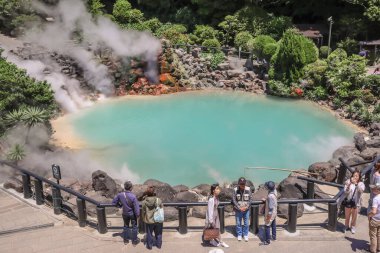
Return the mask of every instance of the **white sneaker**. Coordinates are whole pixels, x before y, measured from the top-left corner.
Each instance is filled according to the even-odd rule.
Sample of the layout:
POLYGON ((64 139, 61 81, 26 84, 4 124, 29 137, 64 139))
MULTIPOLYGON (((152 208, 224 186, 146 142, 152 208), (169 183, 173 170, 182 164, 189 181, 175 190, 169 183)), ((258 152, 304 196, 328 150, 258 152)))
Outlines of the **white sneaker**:
POLYGON ((237 240, 240 241, 242 240, 242 236, 238 236, 237 240))
POLYGON ((244 236, 244 239, 247 243, 249 239, 248 236, 244 236))
POLYGON ((210 241, 210 244, 215 247, 217 247, 221 244, 219 243, 213 239, 213 240, 210 241))
POLYGON ((356 233, 356 230, 354 226, 352 226, 351 229, 351 233, 354 234, 356 233))
POLYGON ((220 246, 225 248, 229 248, 229 245, 224 242, 220 242, 220 246))

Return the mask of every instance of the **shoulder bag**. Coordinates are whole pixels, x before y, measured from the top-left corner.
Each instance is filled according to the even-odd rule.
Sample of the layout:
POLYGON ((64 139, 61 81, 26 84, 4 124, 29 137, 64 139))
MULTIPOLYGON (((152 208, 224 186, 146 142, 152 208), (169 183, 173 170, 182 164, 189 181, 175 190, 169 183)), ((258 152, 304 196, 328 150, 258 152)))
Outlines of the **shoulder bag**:
POLYGON ((156 208, 154 212, 153 218, 156 223, 163 223, 164 221, 164 211, 162 207, 158 206, 158 198, 156 198, 156 208))

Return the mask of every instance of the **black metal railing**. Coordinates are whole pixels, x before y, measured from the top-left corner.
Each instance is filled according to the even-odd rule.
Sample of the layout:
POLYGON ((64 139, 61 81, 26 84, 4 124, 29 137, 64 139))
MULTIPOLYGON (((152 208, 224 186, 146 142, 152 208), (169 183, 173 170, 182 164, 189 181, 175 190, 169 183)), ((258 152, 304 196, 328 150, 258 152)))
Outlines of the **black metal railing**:
MULTIPOLYGON (((71 194, 77 197, 76 201, 78 214, 76 215, 80 227, 85 227, 88 223, 87 218, 86 201, 96 206, 97 226, 98 233, 104 234, 108 231, 105 207, 116 207, 110 203, 101 203, 93 199, 64 186, 58 184, 54 182, 6 161, 0 161, 0 164, 8 166, 22 173, 23 189, 24 198, 28 199, 33 196, 33 192, 31 188, 31 177, 34 177, 34 193, 37 205, 42 205, 45 201, 42 181, 52 187, 52 201, 54 212, 57 215, 62 213, 62 203, 61 190, 71 194)), ((337 223, 337 201, 343 189, 337 195, 332 198, 322 199, 314 199, 315 189, 315 184, 322 184, 342 188, 344 186, 340 184, 326 182, 301 176, 297 179, 307 180, 307 191, 305 199, 293 199, 279 200, 278 205, 288 205, 288 215, 287 230, 292 233, 296 232, 297 222, 297 204, 306 204, 313 205, 317 203, 323 203, 328 205, 328 219, 327 226, 330 231, 336 231, 337 223)), ((178 229, 179 233, 186 234, 188 230, 187 215, 187 211, 188 207, 199 206, 207 206, 207 202, 182 202, 180 203, 162 203, 167 207, 174 207, 178 208, 178 216, 179 220, 178 229)), ((253 201, 250 208, 250 229, 252 233, 257 234, 259 230, 259 205, 265 203, 261 201, 253 201)), ((221 233, 225 233, 225 206, 233 204, 230 202, 220 202, 218 209, 220 220, 221 233)), ((140 217, 139 227, 141 232, 145 231, 145 227, 140 217)))

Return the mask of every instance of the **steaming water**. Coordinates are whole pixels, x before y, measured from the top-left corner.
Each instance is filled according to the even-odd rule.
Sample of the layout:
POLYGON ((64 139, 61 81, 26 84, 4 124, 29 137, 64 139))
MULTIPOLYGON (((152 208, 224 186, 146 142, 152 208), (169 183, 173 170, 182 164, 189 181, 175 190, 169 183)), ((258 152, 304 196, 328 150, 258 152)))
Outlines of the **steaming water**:
POLYGON ((145 98, 116 100, 96 105, 77 114, 71 119, 75 130, 93 149, 93 157, 106 166, 121 168, 127 164, 129 170, 139 175, 141 182, 151 177, 174 185, 182 183, 192 186, 202 183, 222 182, 235 180, 240 176, 245 175, 257 184, 268 180, 279 181, 289 174, 285 172, 258 170, 245 170, 245 166, 262 166, 278 168, 307 168, 313 162, 329 160, 333 151, 340 146, 351 142, 354 130, 336 119, 329 113, 307 102, 271 98, 242 93, 216 92, 197 92, 145 98))

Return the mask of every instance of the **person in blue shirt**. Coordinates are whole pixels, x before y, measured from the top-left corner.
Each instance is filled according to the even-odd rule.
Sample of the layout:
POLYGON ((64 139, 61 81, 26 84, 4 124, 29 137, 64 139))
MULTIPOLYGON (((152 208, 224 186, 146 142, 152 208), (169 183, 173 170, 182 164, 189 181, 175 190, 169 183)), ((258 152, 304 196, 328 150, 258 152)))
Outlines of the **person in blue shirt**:
POLYGON ((137 231, 138 231, 137 226, 137 221, 140 215, 140 210, 139 203, 135 195, 131 191, 133 186, 130 181, 126 181, 124 184, 125 191, 119 193, 113 198, 112 204, 116 206, 122 207, 122 215, 124 223, 124 234, 123 232, 124 243, 128 243, 127 234, 129 234, 132 240, 132 242, 135 246, 138 242, 137 231))

